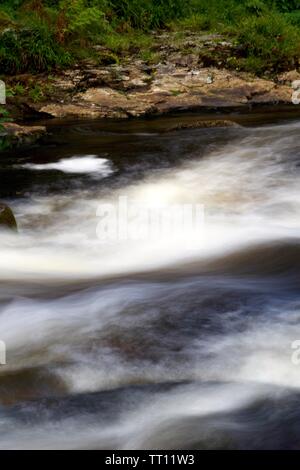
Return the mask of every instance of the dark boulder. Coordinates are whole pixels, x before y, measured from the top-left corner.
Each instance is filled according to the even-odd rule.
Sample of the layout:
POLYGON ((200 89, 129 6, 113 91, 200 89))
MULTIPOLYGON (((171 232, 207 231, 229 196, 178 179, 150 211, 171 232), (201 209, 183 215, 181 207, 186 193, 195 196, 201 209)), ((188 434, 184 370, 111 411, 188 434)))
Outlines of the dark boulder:
POLYGON ((2 203, 0 203, 0 229, 5 228, 9 229, 10 230, 17 231, 17 223, 14 215, 12 211, 6 204, 2 203))

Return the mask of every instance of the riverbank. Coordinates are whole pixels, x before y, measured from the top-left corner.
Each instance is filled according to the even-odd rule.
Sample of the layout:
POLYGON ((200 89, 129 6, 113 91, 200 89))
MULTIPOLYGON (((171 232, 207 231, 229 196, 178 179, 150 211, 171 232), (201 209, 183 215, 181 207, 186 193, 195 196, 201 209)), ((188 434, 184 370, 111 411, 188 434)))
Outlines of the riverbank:
POLYGON ((233 113, 248 113, 265 108, 268 112, 287 111, 297 115, 297 107, 293 102, 300 85, 300 74, 297 69, 260 76, 232 68, 232 58, 238 54, 237 45, 221 34, 199 34, 187 31, 183 33, 162 32, 155 39, 155 46, 151 56, 147 56, 142 59, 140 52, 122 56, 118 62, 103 64, 103 56, 110 62, 111 51, 103 46, 95 46, 93 59, 80 60, 70 68, 54 70, 51 74, 47 73, 34 74, 29 73, 3 77, 7 88, 7 103, 6 108, 15 124, 2 124, 2 151, 9 145, 16 146, 32 144, 47 132, 46 128, 33 126, 34 122, 56 118, 61 119, 78 119, 82 120, 151 118, 178 114, 185 115, 193 113, 198 115, 188 127, 217 127, 234 125, 235 119, 231 117, 233 113))
MULTIPOLYGON (((71 68, 47 74, 25 74, 7 77, 7 85, 11 95, 8 99, 8 109, 14 118, 20 120, 49 117, 102 118, 124 118, 156 116, 178 112, 205 111, 219 111, 241 109, 251 110, 255 106, 292 105, 293 84, 300 80, 300 74, 297 70, 260 77, 253 74, 230 68, 228 63, 235 52, 235 46, 219 34, 199 35, 187 32, 181 42, 170 34, 162 34, 157 41, 157 50, 154 58, 142 60, 139 54, 123 58, 122 62, 100 65, 97 59, 81 60, 71 68)), ((100 46, 94 49, 99 58, 109 54, 108 50, 100 46)))
MULTIPOLYGON (((292 103, 294 90, 293 85, 300 75, 295 71, 278 76, 276 80, 263 79, 245 74, 212 67, 202 67, 194 63, 185 66, 169 61, 164 64, 158 64, 150 68, 142 62, 119 66, 94 67, 93 64, 83 64, 75 69, 62 72, 52 77, 53 93, 40 101, 32 100, 29 95, 9 97, 7 107, 15 123, 2 124, 2 137, 6 143, 4 150, 10 145, 15 146, 33 144, 46 134, 52 120, 120 120, 177 116, 174 124, 167 127, 165 131, 189 127, 230 127, 241 121, 241 115, 257 115, 261 113, 279 115, 285 113, 289 116, 298 115, 298 106, 292 103)), ((36 77, 38 86, 42 89, 45 84, 45 76, 36 77)), ((25 77, 15 77, 16 80, 25 80, 25 77)))

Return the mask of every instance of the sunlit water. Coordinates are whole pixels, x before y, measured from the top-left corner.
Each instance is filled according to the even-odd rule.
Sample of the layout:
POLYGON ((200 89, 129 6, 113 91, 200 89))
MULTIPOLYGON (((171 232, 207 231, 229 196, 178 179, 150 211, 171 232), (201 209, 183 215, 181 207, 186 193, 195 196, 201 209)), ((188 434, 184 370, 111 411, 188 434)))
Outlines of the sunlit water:
POLYGON ((18 219, 19 234, 0 233, 0 338, 7 345, 7 364, 0 367, 0 448, 191 449, 259 449, 300 447, 300 366, 292 362, 292 343, 300 338, 300 167, 299 120, 282 124, 232 129, 198 129, 164 133, 156 129, 118 132, 118 125, 109 130, 77 125, 56 132, 43 146, 3 157, 0 167, 1 197, 12 206, 18 219), (187 233, 182 237, 174 230, 165 237, 156 239, 100 241, 97 236, 97 206, 106 203, 116 204, 120 196, 145 205, 202 204, 205 210, 205 222, 201 234, 187 233))

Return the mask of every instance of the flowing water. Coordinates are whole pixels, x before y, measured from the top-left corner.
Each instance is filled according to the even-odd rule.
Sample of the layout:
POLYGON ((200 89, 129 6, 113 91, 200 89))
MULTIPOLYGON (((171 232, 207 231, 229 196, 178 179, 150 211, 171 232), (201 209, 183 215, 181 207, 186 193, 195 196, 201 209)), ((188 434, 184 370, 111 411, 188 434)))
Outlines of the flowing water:
POLYGON ((45 143, 32 149, 3 155, 0 165, 0 197, 14 209, 19 225, 19 235, 2 232, 0 238, 0 338, 6 345, 6 365, 0 366, 0 448, 5 449, 267 449, 300 449, 300 366, 292 357, 292 343, 300 338, 300 120, 223 129, 189 129, 167 132, 153 122, 102 125, 74 123, 54 128, 45 143), (131 239, 99 240, 97 233, 99 203, 115 204, 120 196, 148 205, 167 204, 202 204, 206 213, 202 234, 186 233, 183 238, 173 230, 161 239, 131 239))

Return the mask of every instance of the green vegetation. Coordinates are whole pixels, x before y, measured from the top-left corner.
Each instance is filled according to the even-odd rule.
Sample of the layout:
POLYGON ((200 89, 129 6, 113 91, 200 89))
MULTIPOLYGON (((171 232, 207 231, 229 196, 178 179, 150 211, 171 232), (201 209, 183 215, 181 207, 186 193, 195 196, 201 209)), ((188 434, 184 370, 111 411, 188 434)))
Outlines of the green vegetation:
POLYGON ((1 106, 0 109, 0 131, 4 130, 3 129, 3 123, 9 122, 10 120, 9 113, 6 109, 1 106))
MULTIPOLYGON (((100 63, 117 63, 126 55, 139 53, 141 57, 150 62, 158 58, 154 45, 155 41, 154 30, 163 29, 175 31, 217 32, 225 35, 236 45, 239 53, 228 60, 228 65, 239 69, 261 74, 267 71, 284 70, 297 66, 300 54, 300 0, 99 0, 0 0, 0 69, 2 74, 33 73, 48 71, 54 68, 64 67, 79 59, 97 57, 100 63), (103 53, 95 52, 94 46, 103 46, 103 53)), ((35 89, 32 94, 38 101, 41 93, 35 89)))
POLYGON ((11 121, 10 114, 3 106, 0 106, 0 151, 3 151, 9 148, 9 142, 7 139, 5 135, 1 135, 2 132, 3 134, 4 128, 3 124, 4 124, 11 121))

